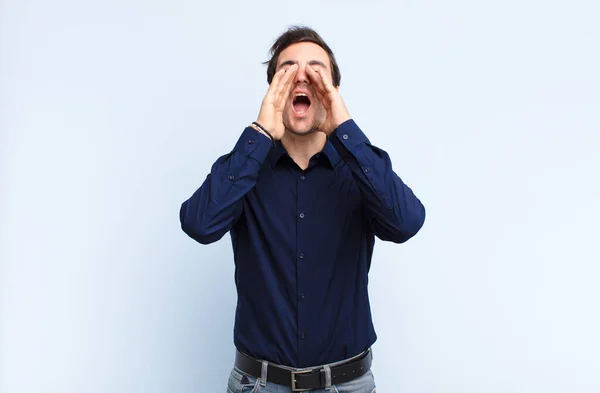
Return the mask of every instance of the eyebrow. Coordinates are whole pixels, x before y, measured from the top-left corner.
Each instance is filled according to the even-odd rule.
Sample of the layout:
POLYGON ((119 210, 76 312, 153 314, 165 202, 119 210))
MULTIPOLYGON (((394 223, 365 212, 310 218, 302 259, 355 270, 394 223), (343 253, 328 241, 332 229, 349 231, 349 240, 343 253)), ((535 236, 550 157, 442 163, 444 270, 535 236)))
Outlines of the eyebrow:
MULTIPOLYGON (((307 63, 312 66, 315 65, 319 65, 325 68, 326 68, 326 64, 321 61, 317 60, 312 60, 307 63)), ((281 67, 283 66, 296 64, 299 62, 292 60, 287 60, 283 62, 278 66, 281 67)))

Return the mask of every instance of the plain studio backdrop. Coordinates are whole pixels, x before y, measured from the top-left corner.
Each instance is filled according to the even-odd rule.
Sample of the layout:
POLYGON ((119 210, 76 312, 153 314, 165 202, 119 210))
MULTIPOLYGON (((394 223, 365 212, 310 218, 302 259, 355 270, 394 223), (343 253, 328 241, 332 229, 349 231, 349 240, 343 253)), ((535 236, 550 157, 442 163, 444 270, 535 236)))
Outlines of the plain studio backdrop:
POLYGON ((245 126, 256 118, 267 85, 264 65, 271 42, 291 24, 305 24, 317 29, 334 50, 342 71, 341 92, 353 117, 375 145, 390 153, 395 170, 426 205, 428 216, 423 230, 404 246, 377 242, 369 285, 377 339, 373 372, 380 392, 458 393, 600 392, 600 259, 598 249, 600 142, 600 2, 571 0, 324 2, 203 2, 187 0, 129 0, 81 1, 1 0, 0 5, 0 393, 163 393, 224 392, 234 356, 232 333, 236 301, 230 235, 210 247, 197 244, 180 230, 179 207, 202 183, 215 159, 229 152, 245 126))

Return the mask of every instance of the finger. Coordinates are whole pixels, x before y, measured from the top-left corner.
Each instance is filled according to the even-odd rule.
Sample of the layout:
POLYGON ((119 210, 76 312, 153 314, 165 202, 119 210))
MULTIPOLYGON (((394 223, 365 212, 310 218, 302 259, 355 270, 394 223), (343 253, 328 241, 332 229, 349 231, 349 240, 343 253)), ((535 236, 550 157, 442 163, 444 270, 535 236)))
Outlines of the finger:
POLYGON ((322 95, 327 95, 327 88, 326 79, 323 78, 323 74, 319 72, 320 68, 306 67, 307 71, 306 73, 313 84, 317 92, 322 95))
POLYGON ((280 85, 278 87, 278 96, 279 98, 288 96, 290 91, 293 84, 293 81, 298 70, 298 65, 294 64, 287 68, 285 73, 281 79, 280 85))
POLYGON ((323 78, 321 74, 319 74, 316 70, 311 67, 307 67, 307 73, 314 87, 314 91, 318 99, 327 110, 330 106, 330 97, 327 90, 327 87, 323 78))
POLYGON ((329 74, 325 72, 322 68, 317 68, 317 70, 316 70, 318 74, 321 78, 325 87, 326 91, 329 92, 333 90, 335 90, 331 81, 330 76, 329 74))
POLYGON ((279 71, 275 73, 272 80, 267 92, 267 95, 274 95, 277 91, 281 83, 281 79, 283 75, 284 75, 286 70, 284 69, 280 69, 279 71))
POLYGON ((297 66, 296 65, 295 69, 290 77, 284 90, 283 90, 281 98, 284 103, 290 96, 292 91, 296 84, 295 82, 296 80, 296 75, 298 71, 299 67, 297 66))
POLYGON ((276 94, 278 87, 280 84, 281 78, 285 71, 286 70, 282 69, 275 73, 269 85, 266 93, 263 99, 263 104, 266 103, 270 103, 272 104, 276 99, 276 94))
POLYGON ((322 78, 321 75, 310 66, 306 67, 306 72, 310 80, 313 84, 317 93, 323 95, 327 93, 326 87, 322 78))

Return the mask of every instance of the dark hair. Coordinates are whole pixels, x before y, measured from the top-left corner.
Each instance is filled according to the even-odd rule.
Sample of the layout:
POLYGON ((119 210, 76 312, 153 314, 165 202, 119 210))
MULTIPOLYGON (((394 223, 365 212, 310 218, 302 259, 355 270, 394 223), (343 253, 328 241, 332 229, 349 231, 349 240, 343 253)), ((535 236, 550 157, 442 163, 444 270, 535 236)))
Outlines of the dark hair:
POLYGON ((318 33, 312 29, 304 26, 290 26, 287 31, 277 38, 270 49, 271 59, 263 63, 267 65, 267 80, 270 85, 276 71, 278 58, 281 52, 288 47, 293 44, 301 42, 311 42, 318 45, 326 51, 329 56, 332 70, 332 83, 337 88, 340 84, 341 76, 340 71, 332 51, 318 33))

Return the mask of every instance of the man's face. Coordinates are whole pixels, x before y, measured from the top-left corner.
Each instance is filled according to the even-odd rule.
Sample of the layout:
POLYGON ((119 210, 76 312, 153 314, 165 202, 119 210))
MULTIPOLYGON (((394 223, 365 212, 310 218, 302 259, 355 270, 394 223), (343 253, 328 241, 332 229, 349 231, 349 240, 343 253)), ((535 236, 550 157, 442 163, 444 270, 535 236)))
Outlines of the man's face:
POLYGON ((330 60, 326 51, 318 45, 311 42, 299 42, 291 45, 281 52, 278 58, 276 71, 288 67, 293 64, 298 64, 298 70, 294 80, 294 85, 292 89, 291 94, 287 101, 283 114, 283 123, 287 131, 297 135, 306 135, 316 131, 318 127, 326 118, 326 113, 325 109, 317 97, 314 89, 306 73, 306 67, 313 67, 313 69, 322 68, 327 75, 331 75, 330 60))

